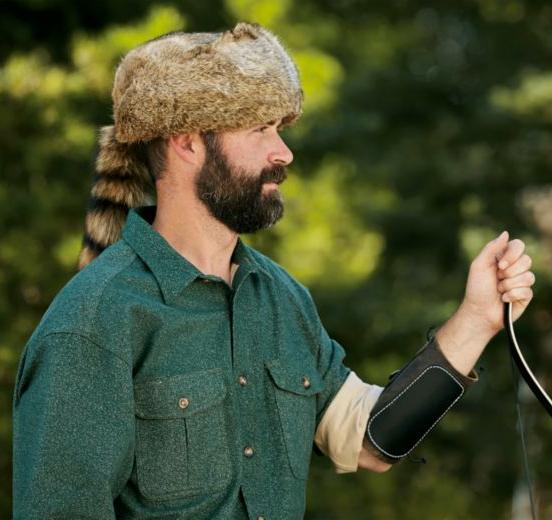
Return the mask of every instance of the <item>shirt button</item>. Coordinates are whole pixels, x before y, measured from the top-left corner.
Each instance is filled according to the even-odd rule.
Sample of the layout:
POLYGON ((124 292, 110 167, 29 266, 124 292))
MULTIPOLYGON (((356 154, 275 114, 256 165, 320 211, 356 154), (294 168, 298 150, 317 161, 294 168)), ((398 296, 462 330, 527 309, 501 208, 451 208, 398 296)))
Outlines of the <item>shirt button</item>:
POLYGON ((240 375, 238 379, 238 381, 241 386, 245 386, 247 383, 247 379, 244 375, 240 375))
POLYGON ((250 446, 246 446, 244 449, 244 455, 247 457, 252 457, 254 453, 254 449, 250 446))
POLYGON ((304 388, 308 389, 311 385, 311 383, 308 377, 304 376, 303 376, 302 380, 304 388))
POLYGON ((189 404, 189 400, 187 398, 183 397, 184 398, 180 398, 178 402, 178 406, 182 409, 186 409, 187 408, 189 404))
POLYGON ((263 515, 259 515, 257 518, 257 520, 265 520, 265 517, 263 515))

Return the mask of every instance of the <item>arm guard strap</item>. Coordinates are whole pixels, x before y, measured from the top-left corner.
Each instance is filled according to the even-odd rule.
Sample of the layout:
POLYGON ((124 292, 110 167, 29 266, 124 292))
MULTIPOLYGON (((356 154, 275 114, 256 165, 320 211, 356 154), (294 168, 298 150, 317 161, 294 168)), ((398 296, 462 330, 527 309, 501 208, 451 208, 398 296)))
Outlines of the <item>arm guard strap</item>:
POLYGON ((386 386, 372 409, 367 423, 366 436, 380 454, 382 459, 389 463, 396 463, 411 452, 434 427, 448 411, 463 395, 469 386, 478 380, 478 376, 473 370, 469 377, 461 374, 450 364, 441 351, 433 336, 410 362, 401 369, 392 373, 386 386))

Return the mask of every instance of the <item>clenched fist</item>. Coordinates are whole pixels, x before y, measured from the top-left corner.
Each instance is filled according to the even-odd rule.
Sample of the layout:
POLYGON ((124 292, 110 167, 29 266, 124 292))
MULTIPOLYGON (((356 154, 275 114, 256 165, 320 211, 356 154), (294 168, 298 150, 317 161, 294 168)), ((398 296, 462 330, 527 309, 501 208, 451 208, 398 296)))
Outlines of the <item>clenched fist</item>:
POLYGON ((525 247, 524 242, 518 239, 509 240, 508 231, 504 232, 486 245, 472 262, 470 268, 463 302, 462 306, 489 328, 490 334, 495 334, 503 328, 503 302, 512 302, 512 317, 514 321, 523 313, 533 296, 532 286, 535 282, 535 274, 530 270, 532 262, 531 257, 524 253, 525 247))

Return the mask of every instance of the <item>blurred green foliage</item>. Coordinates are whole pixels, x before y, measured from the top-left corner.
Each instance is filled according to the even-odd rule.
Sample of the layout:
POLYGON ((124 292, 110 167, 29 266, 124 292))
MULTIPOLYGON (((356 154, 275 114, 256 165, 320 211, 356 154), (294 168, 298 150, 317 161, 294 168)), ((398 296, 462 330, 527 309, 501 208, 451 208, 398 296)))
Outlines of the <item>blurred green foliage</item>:
MULTIPOLYGON (((240 20, 258 21, 277 32, 299 64, 306 97, 304 119, 283 134, 296 156, 282 190, 286 203, 285 217, 272 229, 245 239, 278 261, 311 288, 327 330, 348 350, 347 364, 366 380, 380 385, 424 343, 427 327, 444 322, 460 302, 470 261, 484 243, 504 229, 526 241, 537 277, 534 302, 516 326, 531 365, 549 391, 552 382, 552 4, 506 0, 365 2, 358 0, 205 0, 201 2, 103 1, 87 4, 66 1, 4 0, 0 6, 0 256, 0 452, 0 474, 11 475, 11 398, 20 351, 54 296, 75 273, 100 126, 111 123, 110 90, 117 59, 138 43, 174 29, 197 31, 221 30, 240 20)), ((307 518, 450 519, 524 518, 511 513, 523 506, 514 500, 523 478, 514 411, 512 377, 504 335, 496 336, 480 361, 482 379, 417 451, 430 462, 424 465, 406 461, 381 476, 366 472, 337 476, 326 458, 313 457, 307 518)), ((552 518, 552 423, 530 395, 524 401, 530 461, 541 518, 552 518)), ((0 489, 0 517, 10 517, 10 483, 0 489)))

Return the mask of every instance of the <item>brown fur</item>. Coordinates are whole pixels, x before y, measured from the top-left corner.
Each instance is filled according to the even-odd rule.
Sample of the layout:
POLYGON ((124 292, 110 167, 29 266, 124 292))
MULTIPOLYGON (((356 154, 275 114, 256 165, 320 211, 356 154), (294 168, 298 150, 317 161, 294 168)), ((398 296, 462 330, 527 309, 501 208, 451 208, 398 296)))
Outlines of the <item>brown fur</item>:
POLYGON ((144 43, 123 56, 116 70, 112 93, 114 125, 101 128, 100 148, 96 164, 97 177, 92 188, 82 252, 79 258, 79 269, 88 264, 107 247, 119 239, 129 208, 143 205, 155 192, 155 184, 142 157, 136 153, 135 144, 160 137, 165 138, 182 133, 205 131, 217 132, 250 127, 282 118, 282 126, 292 125, 300 116, 303 97, 297 67, 276 36, 259 25, 241 22, 231 30, 220 33, 170 33, 144 43))
POLYGON ((239 23, 234 29, 223 33, 199 33, 201 40, 197 34, 178 33, 152 40, 130 51, 118 66, 112 93, 117 141, 133 142, 201 130, 221 131, 246 127, 284 117, 289 125, 300 116, 303 96, 296 67, 276 36, 257 24, 239 23))
POLYGON ((96 176, 91 191, 89 206, 85 221, 85 232, 82 248, 78 262, 78 268, 82 269, 102 252, 107 247, 119 239, 129 209, 147 203, 154 192, 154 184, 146 167, 136 155, 131 145, 120 143, 114 138, 114 126, 106 126, 101 129, 100 136, 100 149, 96 162, 96 176))

